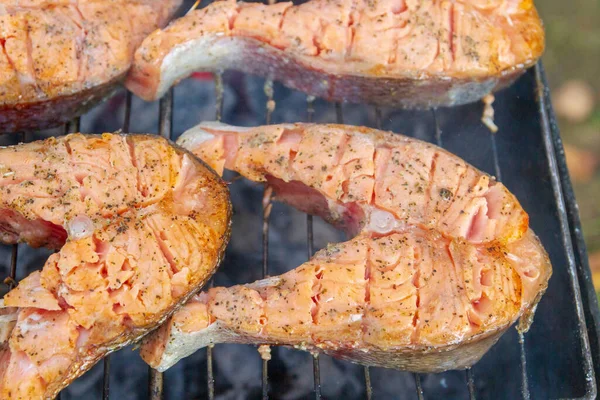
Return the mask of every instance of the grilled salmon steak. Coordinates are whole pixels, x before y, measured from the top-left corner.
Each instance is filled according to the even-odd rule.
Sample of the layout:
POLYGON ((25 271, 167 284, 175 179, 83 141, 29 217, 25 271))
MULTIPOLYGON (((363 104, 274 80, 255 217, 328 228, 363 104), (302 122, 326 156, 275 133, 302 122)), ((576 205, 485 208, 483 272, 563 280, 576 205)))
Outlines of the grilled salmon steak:
POLYGON ((457 105, 472 102, 511 83, 541 56, 544 46, 544 33, 540 19, 531 0, 443 0, 314 0, 295 6, 290 1, 269 5, 223 0, 195 11, 148 36, 138 50, 126 84, 130 90, 148 101, 161 97, 171 85, 197 70, 214 71, 233 69, 275 79, 290 87, 328 100, 369 103, 414 108, 457 105))
POLYGON ((264 182, 275 190, 276 198, 308 213, 319 215, 355 237, 346 242, 329 245, 301 266, 285 274, 230 288, 214 288, 193 298, 145 342, 141 354, 150 365, 162 371, 200 347, 222 342, 287 345, 371 366, 390 367, 419 372, 436 372, 469 367, 477 361, 520 316, 525 331, 552 272, 547 254, 528 225, 528 217, 515 197, 499 182, 438 147, 403 136, 366 128, 337 125, 276 125, 253 128, 237 128, 209 122, 189 130, 178 141, 220 172, 227 167, 254 181, 264 182))
POLYGON ((229 237, 230 207, 227 187, 213 171, 191 154, 156 136, 106 134, 74 135, 0 149, 0 239, 6 243, 26 242, 32 246, 45 246, 59 250, 48 259, 43 268, 22 280, 17 287, 5 295, 0 313, 0 399, 52 399, 63 388, 107 354, 139 339, 162 322, 195 292, 211 276, 220 260, 229 237))
POLYGON ((166 24, 181 4, 183 0, 37 0, 33 1, 13 0, 3 0, 0 5, 0 44, 2 48, 0 55, 0 133, 48 128, 59 125, 84 112, 98 101, 111 94, 117 83, 123 80, 131 64, 135 49, 149 33, 166 24))

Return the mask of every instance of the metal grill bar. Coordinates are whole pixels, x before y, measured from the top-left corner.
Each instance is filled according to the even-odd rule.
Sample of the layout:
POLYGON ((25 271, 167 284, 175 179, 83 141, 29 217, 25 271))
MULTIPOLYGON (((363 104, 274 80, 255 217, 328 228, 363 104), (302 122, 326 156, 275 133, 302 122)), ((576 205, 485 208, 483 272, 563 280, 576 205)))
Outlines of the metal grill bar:
MULTIPOLYGON (((268 266, 269 228, 270 216, 272 208, 271 197, 272 199, 272 188, 267 186, 264 191, 262 206, 263 206, 263 225, 262 229, 263 249, 263 260, 262 277, 264 278, 268 276, 268 266)), ((268 360, 263 358, 262 361, 262 399, 265 400, 269 398, 268 389, 268 360)))
POLYGON ((217 121, 221 121, 222 117, 223 104, 224 100, 224 93, 222 73, 220 72, 214 74, 215 86, 216 104, 215 109, 216 107, 216 117, 215 117, 217 121))
POLYGON ((375 105, 374 111, 375 109, 375 125, 377 129, 381 129, 382 125, 382 111, 380 107, 376 106, 375 105))
POLYGON ((65 124, 64 133, 65 134, 75 133, 80 132, 80 119, 81 118, 77 117, 65 124))
POLYGON ((375 117, 375 128, 381 130, 382 128, 382 113, 381 109, 377 106, 374 107, 375 117))
POLYGON ((307 251, 308 259, 312 258, 313 252, 313 245, 314 241, 313 234, 313 219, 312 215, 307 215, 307 251))
MULTIPOLYGON (((518 332, 521 370, 521 393, 523 400, 529 400, 530 396, 527 373, 526 363, 525 340, 524 336, 522 332, 518 332)), ((502 176, 499 162, 499 158, 496 137, 495 133, 490 130, 489 134, 492 151, 492 155, 495 175, 497 181, 502 181, 502 176)), ((467 375, 467 381, 471 397, 474 398, 474 390, 475 390, 472 376, 467 375)), ((467 372, 471 372, 471 368, 467 372)))
POLYGON ((262 399, 265 400, 269 398, 268 389, 268 360, 263 359, 262 362, 262 399))
POLYGON ((530 400, 530 394, 528 385, 528 381, 526 364, 525 345, 525 341, 523 333, 518 332, 519 343, 520 355, 520 359, 522 375, 522 384, 521 388, 523 400, 530 400))
MULTIPOLYGON (((320 400, 322 396, 321 395, 320 363, 319 355, 317 352, 313 357, 313 375, 315 399, 320 400)), ((307 232, 307 259, 309 259, 313 256, 314 250, 313 220, 313 215, 306 214, 307 232)), ((307 122, 311 123, 313 121, 314 111, 314 96, 307 96, 307 122)))
POLYGON ((172 129, 173 107, 174 89, 172 86, 164 97, 160 99, 159 104, 159 135, 167 139, 171 139, 172 129))
POLYGON ((103 383, 102 398, 103 400, 107 400, 109 399, 110 387, 110 355, 107 355, 103 360, 103 383))
MULTIPOLYGON (((216 100, 215 107, 215 118, 217 121, 221 121, 222 115, 224 95, 222 73, 219 72, 214 74, 215 90, 215 96, 216 100)), ((213 367, 213 345, 209 345, 206 350, 207 364, 207 392, 209 400, 214 400, 215 386, 213 367)), ((214 280, 208 285, 212 287, 214 280)))
MULTIPOLYGON (((269 275, 268 261, 269 229, 270 216, 272 208, 272 187, 266 186, 264 190, 263 200, 262 204, 263 208, 263 262, 262 279, 269 275)), ((271 124, 272 114, 275 108, 275 103, 273 99, 274 92, 273 89, 273 80, 269 78, 265 82, 263 89, 266 96, 267 96, 266 109, 266 123, 267 125, 271 124)), ((269 396, 268 363, 268 359, 262 358, 262 399, 267 400, 269 396)))
POLYGON ((336 114, 336 119, 338 124, 343 124, 343 113, 342 104, 338 102, 336 104, 335 102, 336 114))
MULTIPOLYGON (((110 367, 111 357, 109 353, 103 360, 103 374, 102 397, 103 400, 108 400, 110 395, 110 367)), ((131 110, 132 96, 131 92, 127 91, 125 97, 125 101, 124 118, 122 128, 122 132, 127 133, 129 132, 131 110)))
POLYGON ((314 108, 314 103, 315 97, 313 96, 307 96, 307 122, 312 123, 313 121, 315 111, 314 108))
MULTIPOLYGON (((170 139, 172 132, 173 102, 173 96, 174 90, 173 86, 159 102, 159 111, 158 134, 165 138, 170 139)), ((149 391, 151 400, 161 400, 163 397, 163 374, 155 369, 148 367, 150 372, 149 379, 149 391)))
POLYGON ((476 398, 475 390, 476 390, 474 382, 474 378, 473 373, 471 368, 467 368, 469 369, 466 369, 466 376, 467 384, 469 392, 469 396, 470 400, 475 400, 476 398))
POLYGON ((421 382, 421 378, 420 374, 415 373, 414 376, 415 383, 417 396, 418 400, 424 400, 424 396, 421 382))
POLYGON ((209 345, 207 348, 207 378, 208 400, 214 400, 214 386, 215 382, 213 372, 213 345, 209 345))
MULTIPOLYGON (((439 121, 437 114, 437 110, 434 108, 431 109, 433 123, 434 127, 434 132, 435 142, 437 146, 443 148, 442 130, 439 121)), ((468 390, 469 394, 469 400, 476 400, 476 388, 474 383, 474 379, 473 372, 471 368, 467 368, 465 377, 468 390)), ((491 137, 494 143, 492 147, 494 152, 494 157, 496 169, 496 176, 500 175, 499 165, 497 162, 498 158, 495 143, 495 139, 494 134, 490 132, 491 133, 491 137)))
POLYGON ((275 108, 275 103, 273 99, 274 92, 273 85, 273 79, 266 79, 264 86, 264 92, 267 96, 266 109, 266 123, 267 125, 271 124, 272 114, 275 108))
POLYGON ((16 272, 18 253, 18 244, 14 244, 12 245, 11 254, 10 273, 8 283, 9 289, 13 289, 15 287, 16 283, 16 272))
MULTIPOLYGON (((364 366, 363 370, 364 372, 365 388, 366 400, 372 400, 372 387, 370 373, 370 369, 368 366, 364 366)), ((380 107, 375 107, 375 124, 377 129, 381 129, 382 121, 382 116, 380 107)), ((343 119, 341 111, 341 104, 339 108, 340 110, 338 123, 343 124, 343 119)))
POLYGON ((270 214, 272 207, 271 200, 272 194, 272 190, 270 187, 266 187, 264 191, 263 200, 263 218, 262 235, 263 255, 262 274, 263 278, 268 276, 268 258, 269 240, 268 236, 269 232, 269 220, 270 214))
POLYGON ((434 124, 434 133, 435 139, 437 146, 442 147, 443 147, 442 136, 442 131, 439 125, 438 119, 437 116, 437 112, 435 108, 432 108, 431 111, 434 124))
MULTIPOLYGON (((9 288, 12 289, 16 283, 14 279, 17 271, 18 245, 14 244, 12 250, 10 262, 10 275, 12 280, 9 285, 9 288)), ((62 132, 66 135, 73 133, 80 132, 81 118, 77 117, 66 123, 62 132)), ((24 132, 22 138, 24 143, 31 141, 31 136, 28 132, 24 132)), ((60 400, 61 396, 60 392, 56 395, 55 400, 60 400)))
MULTIPOLYGON (((12 289, 16 283, 14 279, 16 275, 16 268, 18 256, 18 248, 16 244, 13 247, 11 255, 11 269, 10 273, 12 280, 9 286, 12 289)), ((67 134, 80 132, 80 123, 81 119, 80 117, 76 117, 64 125, 63 133, 66 135, 67 134)), ((25 131, 22 135, 22 141, 26 143, 27 142, 31 141, 31 134, 25 131)), ((59 392, 54 400, 61 400, 61 393, 59 392)))
MULTIPOLYGON (((520 358, 521 370, 521 393, 523 400, 529 400, 530 396, 527 373, 526 363, 525 340, 523 333, 519 331, 518 334, 520 358)), ((488 129, 492 151, 492 156, 494 168, 494 173, 497 181, 501 181, 502 177, 499 161, 499 157, 496 137, 495 133, 488 129)), ((467 374, 467 382, 469 389, 470 395, 474 397, 474 385, 472 381, 474 379, 467 374)), ((470 368, 467 372, 471 372, 470 368)))
POLYGON ((321 383, 320 376, 319 355, 315 354, 313 358, 313 374, 314 386, 315 398, 316 400, 320 400, 321 398, 321 383))
POLYGON ((131 108, 132 102, 132 93, 128 91, 126 93, 125 108, 124 113, 123 132, 125 133, 129 133, 130 127, 131 108))
POLYGON ((370 375, 370 371, 369 367, 365 366, 364 369, 365 384, 366 390, 366 398, 367 400, 371 400, 372 398, 372 387, 370 375))
POLYGON ((163 374, 154 369, 149 366, 149 396, 150 400, 161 400, 163 397, 163 374))
POLYGON ((495 133, 494 133, 490 131, 490 137, 492 150, 493 154, 494 172, 497 180, 500 181, 502 180, 501 176, 501 172, 499 163, 499 159, 495 133))

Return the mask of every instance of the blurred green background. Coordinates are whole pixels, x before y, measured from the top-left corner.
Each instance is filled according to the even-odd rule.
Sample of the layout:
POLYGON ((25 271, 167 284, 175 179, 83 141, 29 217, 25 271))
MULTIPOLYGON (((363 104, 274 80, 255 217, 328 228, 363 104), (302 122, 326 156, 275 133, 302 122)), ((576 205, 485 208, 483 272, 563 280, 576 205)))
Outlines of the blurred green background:
POLYGON ((543 19, 546 31, 547 49, 543 59, 552 92, 554 108, 558 117, 567 156, 567 161, 579 205, 584 234, 589 253, 596 291, 600 294, 600 175, 598 171, 600 156, 600 0, 547 0, 535 2, 543 19))

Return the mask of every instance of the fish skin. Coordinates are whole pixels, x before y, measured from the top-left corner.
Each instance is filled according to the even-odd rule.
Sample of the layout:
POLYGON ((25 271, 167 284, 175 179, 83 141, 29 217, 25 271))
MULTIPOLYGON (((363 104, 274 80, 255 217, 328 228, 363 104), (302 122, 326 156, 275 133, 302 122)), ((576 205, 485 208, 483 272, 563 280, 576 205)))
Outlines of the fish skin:
POLYGON ((546 289, 552 270, 547 254, 528 224, 527 214, 506 187, 449 152, 425 142, 369 128, 338 125, 292 124, 239 128, 217 123, 204 123, 184 133, 177 142, 194 153, 218 171, 231 168, 247 178, 272 186, 277 199, 301 210, 320 216, 354 236, 349 241, 329 245, 299 267, 282 275, 228 288, 213 288, 196 296, 153 335, 148 336, 140 352, 145 361, 161 372, 199 348, 216 343, 239 343, 285 345, 366 365, 401 369, 417 372, 436 372, 471 367, 520 316, 526 320, 521 328, 527 330, 537 303, 546 289))
POLYGON ((28 1, 8 0, 2 2, 0 15, 0 133, 50 128, 62 124, 83 113, 103 99, 111 95, 123 81, 133 59, 134 52, 145 36, 168 22, 182 4, 182 0, 138 0, 134 1, 118 0, 34 0, 28 1))
POLYGON ((232 69, 274 79, 290 87, 327 100, 416 108, 460 105, 478 100, 486 95, 509 85, 540 57, 544 48, 544 34, 541 21, 531 0, 436 2, 429 0, 314 0, 295 6, 290 2, 282 2, 271 5, 224 0, 215 2, 202 9, 196 10, 149 35, 138 49, 126 82, 128 89, 148 101, 160 98, 171 86, 195 71, 217 71, 232 69))
POLYGON ((194 294, 213 274, 222 257, 230 234, 231 208, 227 187, 214 171, 188 152, 158 136, 113 134, 93 135, 72 134, 64 137, 0 148, 0 231, 8 233, 0 238, 6 243, 26 242, 35 247, 44 246, 56 249, 42 268, 22 280, 19 285, 4 296, 0 310, 0 359, 4 360, 0 369, 0 399, 53 399, 58 392, 108 354, 136 341, 159 325, 194 294))

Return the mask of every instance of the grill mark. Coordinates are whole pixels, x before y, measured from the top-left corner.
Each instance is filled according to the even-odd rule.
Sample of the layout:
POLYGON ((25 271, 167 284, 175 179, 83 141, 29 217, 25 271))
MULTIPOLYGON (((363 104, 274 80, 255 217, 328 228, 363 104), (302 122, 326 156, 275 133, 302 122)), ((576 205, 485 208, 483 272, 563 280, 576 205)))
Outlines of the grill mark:
POLYGON ((37 77, 35 73, 34 62, 32 54, 33 49, 32 48, 31 31, 31 27, 29 24, 29 18, 24 18, 25 22, 26 43, 27 63, 27 67, 28 73, 33 80, 33 86, 38 95, 44 94, 39 88, 37 81, 37 77))
MULTIPOLYGON (((133 65, 135 50, 140 46, 142 42, 144 37, 151 33, 150 29, 143 32, 146 35, 139 37, 136 43, 128 48, 131 66, 133 65)), ((135 31, 135 26, 134 22, 135 18, 133 12, 127 12, 126 21, 128 25, 129 32, 132 36, 135 31)))
POLYGON ((303 137, 304 132, 302 129, 299 133, 296 128, 290 129, 285 128, 276 143, 277 146, 284 140, 286 136, 291 135, 298 134, 300 139, 296 142, 289 142, 293 143, 290 147, 288 155, 287 172, 288 176, 295 178, 295 170, 293 166, 296 157, 298 152, 298 149, 303 137), (296 149, 292 148, 296 146, 296 149))
POLYGON ((369 235, 367 242, 367 259, 365 265, 365 273, 364 277, 366 282, 365 283, 365 290, 364 301, 362 309, 362 315, 360 329, 360 339, 362 343, 365 343, 365 338, 367 331, 366 315, 369 311, 370 305, 371 274, 371 264, 370 255, 372 250, 371 246, 373 235, 369 235))
MULTIPOLYGON (((83 180, 89 175, 80 172, 74 174, 75 181, 79 184, 75 189, 79 192, 79 201, 84 202, 86 197, 83 189, 85 189, 83 180)), ((77 163, 72 153, 72 149, 70 144, 70 140, 65 140, 65 148, 67 153, 69 157, 69 162, 71 165, 73 171, 77 171, 77 163)), ((94 199, 95 203, 99 206, 100 209, 104 208, 104 204, 100 204, 96 199, 94 199)))
POLYGON ((456 202, 458 193, 460 189, 464 179, 466 176, 468 172, 470 167, 467 165, 463 163, 462 166, 465 166, 464 170, 459 177, 458 184, 457 182, 456 188, 453 193, 452 199, 448 203, 447 207, 442 211, 441 210, 441 215, 438 224, 438 228, 442 221, 445 217, 446 217, 448 212, 452 207, 452 205, 456 202))
MULTIPOLYGON (((206 127, 202 127, 202 130, 214 136, 211 141, 222 136, 223 144, 223 158, 220 158, 219 161, 225 160, 225 168, 239 172, 235 167, 237 158, 240 150, 245 144, 239 139, 244 137, 244 135, 213 129, 206 127)), ((256 132, 249 131, 247 136, 251 136, 256 132)))
POLYGON ((125 143, 128 148, 128 152, 132 166, 136 169, 135 179, 136 183, 135 186, 139 195, 142 197, 145 197, 144 191, 141 187, 141 177, 140 179, 141 172, 138 167, 137 162, 135 155, 135 145, 131 136, 127 136, 125 139, 125 143))
MULTIPOLYGON (((523 286, 524 279, 521 277, 514 264, 505 258, 502 258, 504 264, 509 264, 511 268, 512 274, 514 279, 511 280, 511 283, 514 288, 516 298, 512 299, 516 307, 520 309, 522 308, 523 302, 524 291, 523 286)), ((506 271, 506 269, 503 265, 502 268, 496 268, 497 270, 506 271)), ((528 272, 525 272, 526 277, 528 272)))
POLYGON ((81 20, 82 24, 78 23, 78 21, 70 16, 70 13, 64 13, 68 19, 69 19, 79 28, 80 34, 76 41, 77 48, 76 49, 76 58, 78 61, 78 69, 77 76, 79 82, 83 82, 84 78, 83 74, 84 68, 84 44, 86 43, 88 31, 84 28, 83 23, 85 19, 79 8, 79 1, 77 1, 73 4, 73 8, 78 15, 81 20))
POLYGON ((432 63, 433 63, 440 58, 441 50, 440 38, 439 37, 440 33, 438 32, 436 43, 436 52, 434 55, 432 63))
POLYGON ((421 305, 421 296, 419 284, 420 274, 420 252, 416 251, 419 249, 417 241, 417 246, 413 247, 414 251, 413 268, 414 273, 412 278, 411 283, 415 289, 416 300, 415 301, 416 306, 412 321, 413 331, 411 335, 410 342, 413 343, 417 343, 419 336, 420 331, 418 326, 419 324, 419 309, 421 305))
POLYGON ((350 39, 348 44, 346 48, 346 53, 344 59, 349 60, 347 59, 351 59, 352 55, 352 49, 354 45, 354 43, 356 32, 356 28, 352 25, 348 27, 350 35, 350 39))
POLYGON ((261 307, 261 314, 259 318, 258 322, 261 327, 260 331, 257 334, 257 336, 264 336, 266 332, 267 327, 269 320, 266 312, 267 300, 266 291, 264 296, 263 296, 262 292, 255 289, 250 289, 253 290, 260 295, 261 300, 262 298, 261 307))
POLYGON ((354 42, 356 31, 355 24, 359 21, 355 21, 353 14, 357 7, 357 0, 353 0, 348 13, 347 18, 347 23, 346 27, 350 37, 345 50, 344 59, 348 59, 351 58, 354 42))
POLYGON ((286 15, 287 17, 287 12, 293 8, 293 7, 291 4, 283 10, 280 21, 278 25, 278 31, 280 34, 283 30, 283 25, 286 15))
POLYGON ((462 165, 464 168, 463 172, 460 174, 458 182, 456 188, 453 193, 453 196, 452 201, 453 203, 456 199, 456 197, 464 179, 468 172, 469 168, 469 166, 463 163, 462 165))
POLYGON ((449 28, 449 40, 451 59, 454 63, 456 56, 456 50, 454 41, 455 37, 455 22, 456 24, 455 18, 454 7, 455 7, 453 2, 450 6, 449 13, 449 21, 450 19, 449 28))
MULTIPOLYGON (((319 292, 321 288, 320 286, 320 282, 323 276, 323 268, 318 265, 315 268, 315 274, 313 275, 312 294, 311 298, 312 304, 310 311, 311 313, 312 329, 318 325, 318 314, 320 307, 319 301, 320 297, 319 292)), ((315 342, 313 330, 311 329, 310 337, 313 342, 315 342)))
POLYGON ((385 159, 383 163, 384 167, 380 174, 385 175, 385 173, 389 164, 389 160, 391 159, 391 149, 387 147, 383 146, 376 146, 374 150, 373 154, 374 174, 373 174, 375 182, 374 187, 373 193, 373 197, 371 205, 376 206, 376 195, 378 191, 377 182, 382 178, 379 174, 378 167, 376 161, 378 157, 377 156, 380 152, 380 150, 390 150, 389 156, 385 159))
POLYGON ((345 152, 350 139, 350 136, 347 134, 343 134, 338 148, 335 157, 332 161, 332 165, 337 166, 339 166, 342 158, 345 152))
POLYGON ((170 267, 170 278, 172 278, 172 275, 178 272, 177 266, 175 262, 168 257, 168 249, 165 242, 166 238, 164 236, 164 231, 159 231, 152 226, 149 222, 147 225, 152 232, 162 255, 170 267))
MULTIPOLYGON (((106 51, 110 54, 111 60, 114 65, 118 65, 118 58, 114 51, 113 46, 111 46, 109 42, 105 41, 101 41, 97 44, 103 45, 106 51)), ((108 34, 112 40, 118 42, 122 41, 122 38, 118 36, 115 36, 115 33, 110 29, 105 28, 107 27, 103 27, 102 31, 108 34)), ((113 64, 110 68, 114 68, 113 64)), ((129 64, 125 64, 126 67, 129 64)))
POLYGON ((313 46, 315 46, 317 51, 315 55, 312 56, 314 57, 318 57, 327 50, 322 46, 320 40, 323 36, 326 25, 327 26, 321 18, 319 18, 319 24, 318 29, 315 33, 314 31, 312 38, 312 42, 313 46))
MULTIPOLYGON (((73 6, 75 10, 78 14, 83 22, 87 21, 86 20, 86 19, 81 11, 79 7, 79 0, 76 0, 73 5, 73 6)), ((83 30, 83 26, 79 26, 82 28, 83 30)))
POLYGON ((423 210, 425 214, 429 214, 429 208, 431 200, 431 191, 434 184, 434 178, 436 170, 437 164, 437 160, 439 156, 439 151, 435 150, 431 160, 430 169, 429 167, 428 183, 426 191, 425 202, 424 209, 423 210))
POLYGON ((230 17, 228 20, 228 28, 230 32, 234 30, 235 28, 235 23, 238 16, 240 12, 240 8, 238 4, 236 2, 236 6, 234 10, 235 11, 230 17))
POLYGON ((8 242, 10 244, 18 243, 17 242, 20 236, 20 234, 14 229, 5 222, 1 220, 0 221, 0 236, 2 236, 4 242, 8 242), (7 237, 14 237, 14 239, 8 240, 7 237))
POLYGON ((467 230, 465 237, 466 240, 470 241, 473 237, 473 233, 476 223, 479 219, 480 217, 481 219, 480 214, 482 214, 482 209, 480 206, 470 220, 468 229, 467 230))
POLYGON ((399 38, 395 37, 394 37, 392 41, 391 52, 389 56, 387 61, 388 65, 393 65, 396 63, 397 57, 397 50, 399 43, 399 38))
POLYGON ((378 148, 377 147, 377 142, 375 139, 374 144, 374 146, 372 155, 373 171, 373 189, 371 198, 368 204, 374 206, 375 206, 376 200, 376 194, 377 180, 378 182, 377 175, 377 170, 376 157, 378 148))
POLYGON ((295 180, 296 177, 294 165, 295 159, 297 155, 297 151, 290 149, 289 154, 289 158, 287 167, 288 171, 288 175, 293 179, 295 180))
POLYGON ((444 245, 444 250, 447 254, 452 268, 448 269, 448 271, 451 276, 450 288, 453 293, 452 297, 454 306, 457 312, 457 316, 461 321, 466 318, 468 322, 468 317, 467 313, 468 309, 467 305, 462 300, 465 296, 461 293, 466 291, 464 280, 464 275, 463 273, 459 280, 457 262, 454 258, 450 247, 452 242, 446 242, 444 245), (463 310, 461 315, 461 308, 465 309, 463 310))
POLYGON ((15 38, 12 36, 8 36, 0 39, 0 46, 2 47, 2 51, 8 62, 11 67, 17 76, 17 78, 19 74, 14 62, 8 54, 7 50, 6 49, 6 40, 11 38, 15 38))
MULTIPOLYGON (((350 138, 348 134, 343 134, 335 155, 331 161, 331 165, 333 168, 337 167, 341 165, 341 160, 345 151, 350 138)), ((341 201, 347 193, 344 188, 344 183, 348 181, 346 180, 341 183, 341 187, 342 191, 338 197, 336 190, 337 201, 341 201)), ((327 175, 326 179, 328 182, 331 175, 327 175)), ((339 175, 344 173, 338 170, 339 175)), ((347 184, 346 187, 347 189, 347 184)))
POLYGON ((406 12, 408 9, 408 5, 407 7, 406 1, 402 1, 402 3, 399 8, 395 8, 391 10, 393 14, 397 15, 406 12))
POLYGON ((39 4, 33 5, 26 5, 20 4, 16 6, 4 6, 6 10, 6 14, 15 14, 19 12, 26 11, 44 10, 45 9, 59 6, 64 5, 65 1, 47 1, 39 4))

